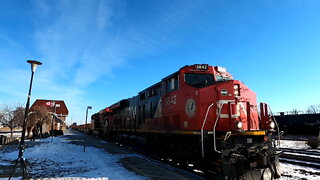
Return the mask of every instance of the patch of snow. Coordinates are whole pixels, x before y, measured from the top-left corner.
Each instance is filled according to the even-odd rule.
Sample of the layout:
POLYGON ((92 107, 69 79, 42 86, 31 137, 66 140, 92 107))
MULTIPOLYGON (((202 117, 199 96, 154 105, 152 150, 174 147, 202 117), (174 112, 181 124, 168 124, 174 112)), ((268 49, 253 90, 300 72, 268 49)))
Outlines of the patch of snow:
POLYGON ((74 130, 66 130, 68 131, 64 131, 64 135, 71 135, 80 134, 80 133, 74 130))
POLYGON ((7 162, 0 162, 0 166, 8 166, 13 165, 11 163, 7 162))
MULTIPOLYGON (((0 135, 3 135, 7 137, 11 137, 11 133, 9 132, 0 132, 0 135)), ((12 137, 21 137, 21 134, 23 133, 19 132, 13 132, 12 137)))
MULTIPOLYGON (((66 138, 54 137, 53 143, 51 140, 51 136, 50 138, 38 140, 37 141, 43 142, 42 144, 32 147, 26 149, 24 155, 28 162, 29 173, 37 178, 59 179, 63 178, 72 179, 99 179, 103 180, 108 179, 112 180, 125 179, 133 180, 146 179, 145 177, 139 176, 125 169, 125 168, 118 164, 119 159, 125 157, 132 156, 134 155, 124 155, 110 154, 100 149, 92 147, 87 147, 85 153, 82 146, 66 143, 68 142, 63 140, 66 138)), ((18 156, 18 151, 0 154, 0 159, 7 161, 14 161, 18 156)))
POLYGON ((99 143, 106 144, 108 144, 108 142, 102 140, 100 141, 99 142, 99 143))
MULTIPOLYGON (((11 180, 21 180, 23 178, 21 177, 12 177, 11 180)), ((0 180, 8 180, 8 178, 0 178, 0 180)))
POLYGON ((107 178, 91 178, 77 177, 69 177, 67 178, 41 178, 41 180, 110 180, 107 178))
POLYGON ((306 143, 308 142, 304 141, 288 140, 280 140, 280 148, 285 148, 300 149, 310 149, 310 148, 306 143))
POLYGON ((320 170, 315 168, 306 167, 298 165, 295 165, 287 163, 280 163, 281 169, 282 169, 282 173, 281 180, 319 180, 320 172, 320 170))

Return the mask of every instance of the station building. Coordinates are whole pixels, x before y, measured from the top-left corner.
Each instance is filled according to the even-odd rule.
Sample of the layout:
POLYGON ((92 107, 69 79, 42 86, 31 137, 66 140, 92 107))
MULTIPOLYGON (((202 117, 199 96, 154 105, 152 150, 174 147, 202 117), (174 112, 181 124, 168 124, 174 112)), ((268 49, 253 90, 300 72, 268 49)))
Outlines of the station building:
POLYGON ((47 132, 49 133, 52 129, 52 118, 54 122, 53 125, 53 129, 56 130, 65 130, 67 125, 66 124, 66 119, 68 115, 68 109, 64 101, 62 100, 53 100, 41 99, 37 99, 32 105, 30 109, 30 113, 31 112, 37 108, 42 107, 41 109, 42 109, 46 110, 49 116, 50 120, 47 122, 41 125, 42 131, 43 133, 47 132))

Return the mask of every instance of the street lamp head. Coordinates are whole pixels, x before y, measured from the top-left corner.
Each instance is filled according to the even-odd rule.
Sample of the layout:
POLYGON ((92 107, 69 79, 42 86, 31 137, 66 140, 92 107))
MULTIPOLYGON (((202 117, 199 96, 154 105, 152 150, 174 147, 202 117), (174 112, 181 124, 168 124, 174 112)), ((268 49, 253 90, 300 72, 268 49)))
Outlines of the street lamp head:
POLYGON ((31 64, 31 68, 32 72, 35 72, 37 65, 42 65, 42 63, 38 61, 32 60, 27 60, 27 62, 31 64))
POLYGON ((87 106, 87 109, 92 109, 92 106, 87 106))

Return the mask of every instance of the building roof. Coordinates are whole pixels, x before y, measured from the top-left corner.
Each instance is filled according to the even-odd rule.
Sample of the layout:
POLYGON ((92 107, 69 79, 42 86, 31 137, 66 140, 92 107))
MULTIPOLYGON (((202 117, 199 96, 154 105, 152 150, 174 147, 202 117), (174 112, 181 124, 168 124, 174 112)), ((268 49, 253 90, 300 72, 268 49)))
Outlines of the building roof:
POLYGON ((53 107, 48 107, 47 104, 49 102, 55 102, 55 104, 59 104, 60 106, 61 107, 56 107, 56 114, 64 116, 67 116, 68 114, 68 109, 65 104, 63 100, 49 100, 41 99, 37 99, 32 105, 30 109, 32 109, 37 107, 42 106, 46 107, 49 112, 52 112, 53 111, 53 107))

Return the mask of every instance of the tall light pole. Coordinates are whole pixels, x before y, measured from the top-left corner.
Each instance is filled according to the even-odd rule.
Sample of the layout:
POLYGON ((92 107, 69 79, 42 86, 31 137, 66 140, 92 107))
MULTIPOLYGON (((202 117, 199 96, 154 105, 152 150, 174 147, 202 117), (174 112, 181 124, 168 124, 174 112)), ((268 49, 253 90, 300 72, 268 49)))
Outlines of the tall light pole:
POLYGON ((9 180, 11 179, 13 173, 19 161, 22 166, 23 179, 28 178, 29 174, 28 169, 27 171, 27 166, 24 156, 23 158, 24 149, 24 145, 26 126, 27 116, 28 114, 30 103, 31 92, 33 80, 33 77, 37 67, 37 65, 42 65, 42 63, 38 61, 32 60, 27 60, 27 62, 31 64, 31 77, 29 89, 27 100, 24 117, 23 123, 23 127, 19 149, 18 159, 17 157, 16 163, 12 172, 10 175, 9 180))
POLYGON ((86 149, 87 132, 87 122, 88 110, 93 108, 91 107, 93 106, 87 106, 86 111, 86 115, 85 128, 85 132, 83 133, 85 133, 84 148, 84 153, 86 149))

